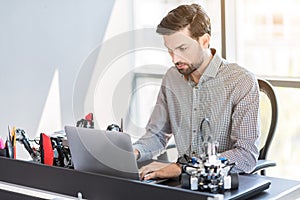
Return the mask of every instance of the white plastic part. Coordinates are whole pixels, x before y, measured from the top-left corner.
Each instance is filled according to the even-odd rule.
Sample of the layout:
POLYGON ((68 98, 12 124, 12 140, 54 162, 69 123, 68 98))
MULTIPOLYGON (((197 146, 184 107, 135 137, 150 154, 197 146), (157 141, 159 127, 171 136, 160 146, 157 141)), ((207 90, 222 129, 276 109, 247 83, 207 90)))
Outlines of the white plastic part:
POLYGON ((198 190, 198 178, 196 177, 191 176, 190 181, 190 189, 193 190, 198 190))
POLYGON ((231 176, 225 176, 224 179, 224 189, 231 189, 231 176))

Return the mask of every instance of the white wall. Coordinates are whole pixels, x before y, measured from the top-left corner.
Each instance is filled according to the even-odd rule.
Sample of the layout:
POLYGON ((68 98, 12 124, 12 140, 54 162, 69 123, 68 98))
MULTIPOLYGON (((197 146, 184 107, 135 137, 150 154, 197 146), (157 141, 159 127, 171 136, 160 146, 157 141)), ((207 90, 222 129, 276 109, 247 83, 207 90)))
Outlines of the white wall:
MULTIPOLYGON (((120 125, 121 118, 125 118, 127 114, 130 101, 132 86, 132 71, 134 67, 134 57, 132 53, 134 49, 133 13, 133 7, 132 0, 116 0, 114 4, 103 42, 99 46, 99 51, 95 50, 97 53, 97 60, 91 78, 88 92, 84 99, 84 104, 83 111, 75 109, 75 115, 78 113, 94 112, 95 128, 105 129, 110 124, 114 123, 120 125), (118 90, 118 85, 121 85, 121 90, 118 90), (115 94, 120 94, 119 96, 115 94)), ((74 90, 75 100, 80 99, 80 91, 74 90)), ((81 73, 79 79, 84 79, 81 73)), ((85 71, 82 67, 81 71, 85 71)))
MULTIPOLYGON (((73 115, 72 101, 74 84, 81 65, 94 49, 102 42, 111 12, 115 1, 109 0, 29 0, 0 0, 0 117, 0 136, 7 136, 7 125, 23 128, 30 137, 35 137, 44 127, 47 132, 47 124, 51 124, 52 130, 56 129, 60 130, 64 124, 74 124, 77 119, 73 115)), ((84 96, 88 86, 88 77, 92 74, 92 70, 86 72, 87 82, 81 84, 81 91, 84 96)), ((87 65, 94 66, 98 55, 97 51, 87 65)), ((83 102, 76 102, 82 105, 83 102)))

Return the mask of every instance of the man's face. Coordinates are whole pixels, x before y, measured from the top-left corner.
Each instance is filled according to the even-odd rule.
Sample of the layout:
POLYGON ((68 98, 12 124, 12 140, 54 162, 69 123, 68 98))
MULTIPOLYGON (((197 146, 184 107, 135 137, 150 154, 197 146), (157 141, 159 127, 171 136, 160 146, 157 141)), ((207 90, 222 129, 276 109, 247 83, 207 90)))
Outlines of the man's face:
POLYGON ((189 36, 189 30, 186 28, 182 30, 170 35, 165 35, 163 36, 165 45, 167 48, 172 59, 172 61, 175 65, 179 72, 184 75, 189 75, 200 67, 203 62, 203 50, 199 42, 189 36))

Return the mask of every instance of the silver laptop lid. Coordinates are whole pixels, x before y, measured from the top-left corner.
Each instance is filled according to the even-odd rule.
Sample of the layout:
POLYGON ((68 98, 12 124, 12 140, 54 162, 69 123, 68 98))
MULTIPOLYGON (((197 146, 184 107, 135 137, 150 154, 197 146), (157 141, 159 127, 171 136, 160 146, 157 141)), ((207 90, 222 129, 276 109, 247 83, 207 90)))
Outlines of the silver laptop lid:
POLYGON ((104 174, 109 175, 126 178, 134 179, 139 180, 138 169, 134 154, 133 152, 131 139, 129 135, 125 133, 116 132, 112 131, 107 131, 94 129, 82 128, 70 126, 65 126, 65 131, 66 133, 74 167, 77 170, 85 171, 104 174))

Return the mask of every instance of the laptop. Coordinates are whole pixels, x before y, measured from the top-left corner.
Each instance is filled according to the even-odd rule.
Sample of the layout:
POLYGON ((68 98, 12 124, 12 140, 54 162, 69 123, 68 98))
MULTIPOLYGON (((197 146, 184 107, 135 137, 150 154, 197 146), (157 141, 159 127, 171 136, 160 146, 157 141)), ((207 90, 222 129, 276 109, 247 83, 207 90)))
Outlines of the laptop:
MULTIPOLYGON (((137 163, 133 151, 131 139, 130 135, 126 133, 122 132, 111 131, 92 129, 70 126, 65 126, 65 130, 67 137, 69 147, 71 152, 72 160, 75 170, 78 170, 108 175, 130 179, 136 180, 140 180, 139 176, 137 163)), ((157 183, 164 180, 152 180, 145 182, 153 183, 157 183)))

